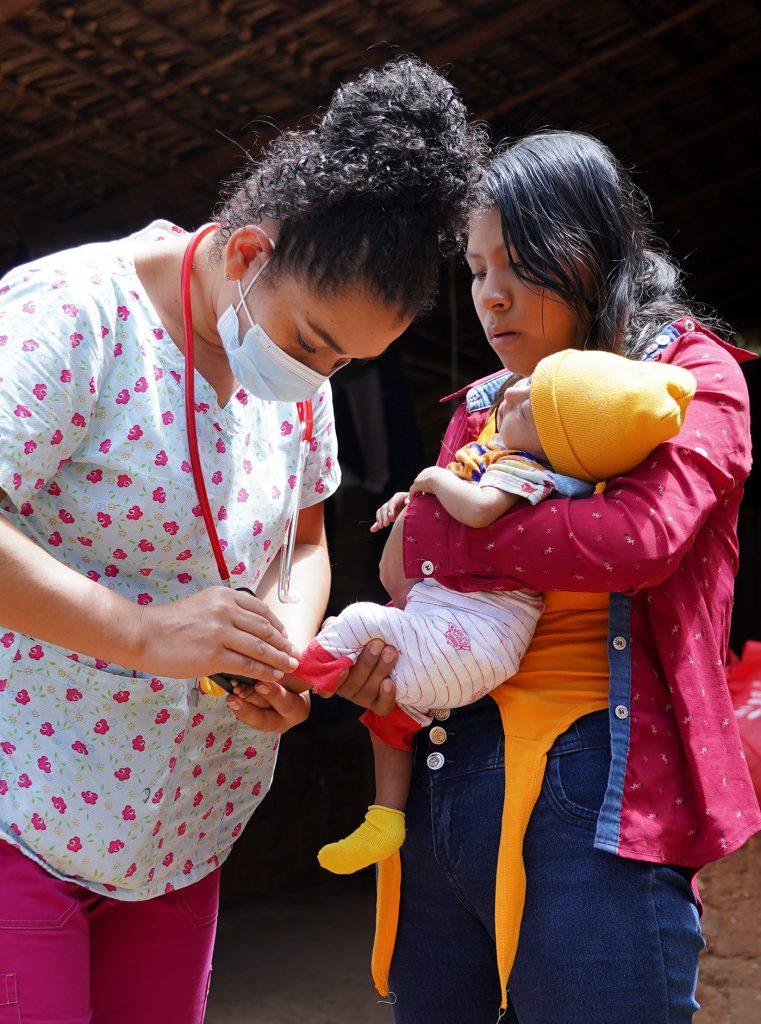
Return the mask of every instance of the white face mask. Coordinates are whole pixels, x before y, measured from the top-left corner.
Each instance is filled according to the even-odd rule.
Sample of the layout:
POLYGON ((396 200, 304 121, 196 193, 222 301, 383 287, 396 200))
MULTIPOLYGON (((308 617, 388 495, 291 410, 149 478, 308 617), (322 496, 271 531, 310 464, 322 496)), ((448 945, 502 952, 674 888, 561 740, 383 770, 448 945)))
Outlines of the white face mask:
POLYGON ((328 378, 304 365, 277 346, 259 324, 255 323, 244 300, 269 261, 269 257, 258 270, 244 292, 238 280, 240 300, 236 306, 229 305, 218 321, 217 328, 233 373, 245 389, 260 399, 278 401, 305 401, 311 398, 318 389, 328 378), (242 343, 239 343, 238 311, 242 304, 251 326, 245 333, 242 343))

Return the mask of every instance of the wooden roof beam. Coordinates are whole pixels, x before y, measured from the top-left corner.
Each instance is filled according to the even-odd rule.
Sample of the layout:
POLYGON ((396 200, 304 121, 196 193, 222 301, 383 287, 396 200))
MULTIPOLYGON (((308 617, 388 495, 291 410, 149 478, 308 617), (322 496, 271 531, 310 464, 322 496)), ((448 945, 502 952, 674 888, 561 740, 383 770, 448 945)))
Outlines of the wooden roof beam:
POLYGON ((5 22, 24 15, 36 7, 40 6, 43 0, 0 0, 0 21, 5 22))
POLYGON ((33 55, 41 55, 53 63, 70 71, 77 77, 88 81, 107 94, 116 94, 122 101, 131 99, 131 93, 120 84, 112 81, 89 67, 82 61, 78 61, 72 58, 68 54, 28 31, 21 31, 7 26, 3 31, 4 37, 12 42, 14 46, 33 55))
POLYGON ((702 61, 698 66, 688 69, 682 74, 669 76, 667 80, 656 87, 651 87, 646 95, 618 107, 614 107, 605 111, 605 123, 626 121, 637 117, 664 103, 673 95, 695 90, 695 86, 709 81, 745 60, 755 56, 761 48, 761 35, 756 34, 731 47, 712 60, 702 61))
MULTIPOLYGON (((69 129, 36 144, 22 153, 12 154, 0 161, 0 170, 15 163, 74 142, 78 144, 102 130, 102 121, 114 114, 124 117, 137 113, 171 95, 179 93, 201 81, 208 81, 213 74, 250 57, 251 53, 251 43, 245 43, 229 51, 222 57, 212 61, 205 60, 193 71, 153 89, 152 94, 135 97, 115 108, 102 114, 99 123, 92 122, 69 129)), ((275 44, 282 38, 286 37, 317 20, 334 6, 334 1, 320 5, 259 37, 257 45, 263 47, 275 44)), ((293 90, 289 85, 277 86, 283 97, 293 100, 293 90)), ((165 28, 162 23, 156 22, 156 28, 165 28)), ((72 120, 70 112, 64 119, 72 120)), ((332 91, 332 83, 329 90, 326 86, 326 92, 332 91)))
MULTIPOLYGON (((133 93, 113 79, 93 70, 82 61, 73 59, 64 51, 40 39, 37 35, 6 27, 3 34, 9 38, 21 49, 43 54, 50 61, 73 72, 76 76, 87 79, 107 97, 114 95, 125 103, 133 99, 133 93)), ((191 138, 204 137, 208 134, 208 124, 202 121, 188 118, 162 108, 156 104, 152 104, 150 109, 165 121, 184 129, 191 138)), ((205 107, 208 114, 214 117, 227 117, 227 112, 205 97, 196 94, 195 101, 205 107)), ((148 62, 132 60, 131 69, 145 78, 149 77, 150 67, 148 62)), ((188 42, 187 49, 196 49, 201 57, 206 57, 206 50, 188 42)), ((103 43, 125 59, 124 55, 104 38, 103 43)), ((163 77, 155 73, 153 81, 165 82, 163 77)), ((97 46, 102 42, 98 37, 97 46)), ((72 26, 76 32, 78 27, 72 26)))
MULTIPOLYGON (((166 21, 149 14, 130 0, 115 0, 119 5, 130 12, 144 24, 163 34, 199 57, 204 73, 208 68, 208 50, 174 28, 166 21)), ((214 19, 244 40, 244 45, 236 48, 236 53, 251 57, 252 25, 262 16, 257 16, 241 19, 241 25, 234 24, 220 11, 215 8, 213 14, 214 19)), ((297 33, 296 21, 304 19, 304 13, 301 8, 287 0, 279 0, 277 6, 292 15, 292 20, 285 26, 280 26, 279 30, 292 37, 297 33)), ((256 41, 256 46, 262 48, 268 45, 266 34, 256 41)), ((321 14, 317 10, 309 19, 310 23, 321 22, 321 14)), ((332 82, 324 80, 319 83, 332 92, 332 82)), ((289 85, 282 85, 283 92, 292 95, 289 85)), ((332 28, 333 37, 343 35, 332 28)), ((271 67, 267 73, 271 76, 276 73, 271 67)), ((320 81, 319 73, 311 76, 320 81)), ((287 60, 287 54, 283 53, 282 58, 287 60)), ((356 45, 356 40, 351 40, 352 45, 356 45)))
POLYGON ((159 34, 169 38, 184 50, 202 59, 208 56, 208 52, 204 47, 177 30, 166 20, 161 19, 150 13, 137 4, 126 0, 110 0, 114 4, 133 17, 137 22, 159 34))
MULTIPOLYGON (((24 130, 37 136, 38 141, 30 144, 24 143, 21 148, 0 159, 0 174, 19 163, 27 164, 33 159, 58 146, 62 140, 76 143, 82 153, 93 165, 101 167, 103 171, 111 176, 115 175, 114 160, 93 147, 88 147, 82 144, 98 129, 90 123, 84 125, 78 122, 78 112, 57 102, 49 96, 30 86, 18 86, 19 91, 33 100, 52 114, 72 125, 65 132, 51 137, 38 129, 23 125, 24 130)), ((132 138, 129 143, 150 163, 155 158, 155 154, 144 148, 139 140, 132 138)), ((119 173, 125 173, 134 180, 138 175, 134 168, 119 166, 119 173)))
MULTIPOLYGON (((463 61, 456 69, 458 79, 471 84, 476 94, 487 92, 491 95, 502 97, 504 93, 504 86, 502 82, 498 84, 483 76, 479 71, 479 65, 485 66, 490 71, 504 75, 503 71, 490 62, 487 46, 482 54, 467 53, 470 62, 463 61), (475 67, 470 61, 476 61, 475 67)), ((535 18, 541 18, 547 9, 554 9, 562 5, 562 0, 553 0, 545 6, 533 0, 532 2, 512 7, 499 22, 505 35, 529 24, 535 18)), ((471 26, 463 30, 467 35, 466 45, 472 50, 477 50, 484 29, 473 25, 472 12, 467 5, 456 0, 439 0, 442 6, 467 19, 471 26)), ((382 14, 380 8, 376 6, 372 9, 374 18, 387 31, 398 34, 397 20, 382 14)), ((422 56, 434 66, 438 63, 442 44, 437 43, 420 51, 422 56)), ((405 46, 412 51, 421 50, 417 43, 417 37, 405 28, 405 46)), ((463 32, 458 32, 458 46, 450 45, 452 53, 463 45, 463 32)), ((451 64, 457 57, 456 52, 446 63, 451 64)), ((493 43, 496 36, 491 36, 489 42, 493 43)))
POLYGON ((761 167, 761 161, 749 161, 733 174, 728 176, 710 180, 708 183, 690 192, 680 194, 676 199, 658 209, 659 220, 670 217, 676 212, 717 193, 726 192, 749 179, 757 176, 761 167))
MULTIPOLYGON (((9 166, 75 141, 79 144, 90 136, 103 132, 103 124, 112 116, 124 118, 154 106, 166 97, 179 93, 201 81, 207 81, 212 74, 251 55, 251 43, 246 43, 214 61, 207 61, 192 71, 153 89, 151 93, 135 97, 120 103, 118 107, 102 112, 98 119, 50 137, 22 152, 10 154, 0 161, 0 172, 9 166)), ((273 31, 266 40, 259 40, 265 46, 285 35, 289 35, 295 28, 294 21, 273 31)), ((64 120, 73 121, 77 113, 58 106, 57 112, 64 120)), ((293 101, 293 89, 289 86, 284 85, 277 87, 283 96, 293 101)), ((54 103, 39 93, 38 98, 49 107, 54 103)), ((193 138, 198 138, 199 128, 194 126, 192 133, 193 138)), ((312 19, 314 12, 304 17, 305 21, 312 19)), ((210 130, 208 126, 204 126, 207 136, 210 130)), ((172 120, 175 124, 178 119, 172 114, 172 120)), ((269 83, 272 78, 271 72, 268 76, 269 83)))
POLYGON ((647 39, 654 39, 689 19, 697 16, 718 5, 722 0, 699 0, 645 31, 633 33, 620 43, 602 50, 585 60, 573 65, 560 74, 545 80, 530 88, 508 98, 494 108, 491 114, 499 116, 540 96, 551 93, 573 81, 593 68, 612 62, 625 53, 640 47, 647 39))
MULTIPOLYGON (((201 183, 217 194, 220 180, 230 174, 240 160, 240 153, 229 144, 216 148, 193 160, 184 161, 171 171, 161 175, 149 177, 131 189, 122 191, 117 197, 64 223, 62 227, 71 238, 81 237, 89 232, 98 230, 110 220, 125 222, 134 218, 146 203, 150 203, 158 195, 167 195, 171 187, 176 195, 182 189, 195 189, 201 183)), ((271 128, 260 136, 260 144, 264 144, 276 133, 271 128)))
POLYGON ((708 122, 701 128, 687 135, 678 135, 672 142, 665 146, 648 153, 636 162, 639 169, 657 164, 667 157, 691 147, 696 143, 721 131, 722 132, 734 124, 757 115, 761 110, 761 102, 757 102, 749 107, 738 109, 730 116, 708 122))
POLYGON ((486 52, 501 36, 519 31, 566 6, 568 0, 526 0, 509 8, 501 15, 483 20, 484 24, 465 33, 457 33, 429 47, 422 47, 422 57, 434 66, 442 63, 451 64, 458 60, 472 57, 480 51, 486 52))
MULTIPOLYGON (((458 33, 456 43, 441 43, 432 48, 424 49, 423 56, 433 64, 441 61, 446 51, 449 60, 458 60, 458 52, 469 53, 491 41, 501 32, 520 28, 557 8, 558 0, 528 0, 500 17, 492 20, 486 28, 479 28, 464 34, 458 33)), ((202 80, 207 81, 215 73, 250 56, 250 43, 245 43, 218 59, 204 63, 195 70, 153 90, 152 95, 136 97, 124 102, 117 112, 123 117, 136 113, 168 96, 182 91, 202 80)), ((31 151, 24 154, 12 154, 0 163, 0 169, 32 155, 38 155, 75 140, 79 142, 102 129, 98 125, 92 124, 79 129, 71 129, 34 146, 31 151)), ((309 24, 320 21, 332 4, 324 4, 262 36, 256 43, 261 47, 267 46, 309 24)), ((283 87, 282 92, 292 98, 292 90, 283 87)), ((157 28, 167 28, 155 19, 157 28)), ((128 2, 129 9, 134 11, 134 6, 128 2)), ((110 115, 106 113, 101 117, 106 118, 110 115)), ((326 84, 326 94, 330 91, 326 84)))
MULTIPOLYGON (((131 53, 114 44, 110 36, 79 25, 72 18, 66 17, 67 32, 72 38, 84 45, 97 47, 101 52, 122 63, 129 71, 138 75, 156 86, 163 84, 166 80, 166 76, 152 66, 150 61, 139 59, 131 53)), ((194 134, 200 133, 205 136, 208 132, 208 123, 185 117, 181 118, 171 111, 164 113, 161 113, 174 124, 180 124, 194 134)), ((230 114, 206 95, 195 94, 194 101, 204 107, 209 116, 226 118, 230 114)), ((45 24, 50 24, 49 18, 45 24)), ((111 82, 112 78, 105 81, 111 82)))
MULTIPOLYGON (((214 181, 230 173, 235 164, 234 151, 227 145, 216 149, 192 161, 184 161, 179 171, 172 170, 122 193, 118 199, 102 207, 95 213, 85 214, 71 222, 72 233, 76 233, 96 227, 103 217, 108 217, 110 208, 115 215, 125 203, 139 203, 142 195, 147 197, 175 187, 172 182, 190 175, 214 181)), ((737 52, 730 51, 711 62, 706 62, 699 68, 674 77, 654 95, 645 102, 639 100, 634 103, 611 109, 606 114, 606 121, 626 120, 661 102, 672 92, 678 92, 699 82, 706 82, 716 75, 720 74, 739 59, 737 52)), ((742 56, 749 56, 759 49, 761 42, 759 37, 752 37, 741 45, 742 56)), ((264 143, 269 136, 265 133, 259 141, 264 143)), ((490 113, 486 111, 483 116, 490 117, 490 113)))

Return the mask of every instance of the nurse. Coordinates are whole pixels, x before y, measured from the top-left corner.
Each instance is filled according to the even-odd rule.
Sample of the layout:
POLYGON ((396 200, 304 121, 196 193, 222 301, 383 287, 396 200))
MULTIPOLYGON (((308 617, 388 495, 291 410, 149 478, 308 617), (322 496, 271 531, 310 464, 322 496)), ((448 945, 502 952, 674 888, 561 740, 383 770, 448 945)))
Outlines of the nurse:
MULTIPOLYGON (((203 1019, 216 920, 220 866, 270 784, 280 733, 307 717, 308 698, 287 692, 279 682, 319 627, 330 579, 321 506, 340 483, 328 377, 351 359, 379 356, 431 300, 441 255, 457 250, 486 147, 448 81, 415 59, 401 59, 342 87, 312 131, 284 133, 231 187, 212 224, 191 235, 168 222, 155 222, 129 238, 84 246, 16 268, 0 283, 0 980, 0 1020, 197 1023, 203 1019), (260 707, 200 692, 197 679, 222 672, 257 678, 260 707), (294 537, 291 587, 302 595, 298 605, 277 602, 278 560, 299 486, 301 511, 294 537)), ((393 704, 370 653, 346 685, 358 701, 382 711, 393 704)))

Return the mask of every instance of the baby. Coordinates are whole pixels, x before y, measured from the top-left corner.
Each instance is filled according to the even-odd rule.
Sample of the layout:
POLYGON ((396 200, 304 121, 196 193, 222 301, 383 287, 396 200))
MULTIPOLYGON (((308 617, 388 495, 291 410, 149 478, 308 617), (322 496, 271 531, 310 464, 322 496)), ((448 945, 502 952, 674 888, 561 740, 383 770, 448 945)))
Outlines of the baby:
MULTIPOLYGON (((428 467, 419 474, 407 494, 400 492, 379 510, 374 530, 390 524, 410 498, 419 493, 433 493, 451 516, 469 527, 484 528, 525 499, 534 505, 554 492, 564 496, 590 495, 596 483, 631 470, 662 442, 677 434, 696 385, 691 373, 681 368, 654 362, 636 362, 610 353, 566 350, 542 359, 532 375, 503 391, 478 440, 462 448, 448 467, 428 467)), ((414 583, 403 609, 364 602, 351 605, 329 622, 307 648, 289 685, 327 695, 335 691, 340 678, 370 640, 379 638, 400 652, 391 676, 396 686, 397 706, 385 719, 367 711, 361 718, 371 731, 375 761, 376 799, 359 828, 346 838, 321 848, 320 865, 335 873, 350 873, 391 856, 403 843, 405 832, 404 810, 410 786, 413 734, 432 721, 433 709, 460 707, 481 698, 516 672, 543 608, 541 594, 529 591, 458 593, 429 578, 414 583)))

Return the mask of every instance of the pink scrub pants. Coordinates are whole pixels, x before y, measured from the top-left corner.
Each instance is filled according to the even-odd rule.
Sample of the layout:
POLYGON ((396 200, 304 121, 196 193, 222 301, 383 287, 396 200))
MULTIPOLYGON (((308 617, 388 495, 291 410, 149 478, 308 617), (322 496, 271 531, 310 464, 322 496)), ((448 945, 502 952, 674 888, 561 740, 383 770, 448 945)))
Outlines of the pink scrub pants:
POLYGON ((219 897, 219 869, 186 888, 145 901, 126 902, 100 896, 79 885, 57 879, 10 845, 0 840, 0 1024, 202 1024, 208 992, 219 897))

